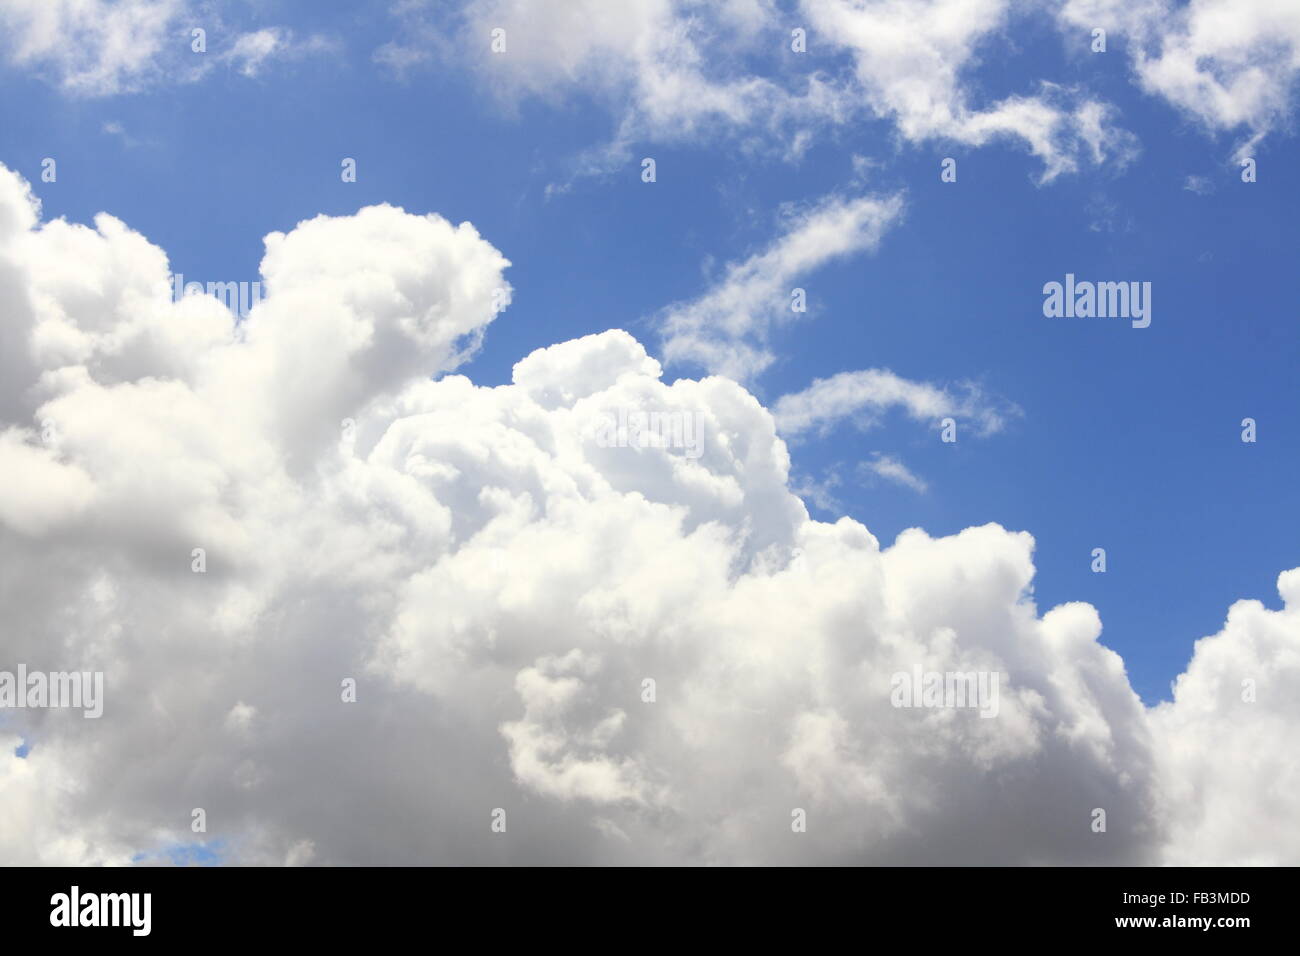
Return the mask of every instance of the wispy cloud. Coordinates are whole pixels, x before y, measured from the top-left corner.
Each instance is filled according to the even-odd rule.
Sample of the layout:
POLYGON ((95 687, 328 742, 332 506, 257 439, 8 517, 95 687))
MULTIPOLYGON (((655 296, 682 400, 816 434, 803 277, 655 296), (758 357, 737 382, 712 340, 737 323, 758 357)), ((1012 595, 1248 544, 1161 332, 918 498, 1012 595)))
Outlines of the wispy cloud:
POLYGON ((670 306, 658 319, 664 340, 663 356, 667 362, 688 362, 740 381, 753 379, 775 360, 767 342, 770 329, 780 321, 797 318, 792 292, 802 278, 837 259, 874 248, 888 228, 899 220, 905 207, 901 196, 847 198, 835 195, 792 215, 783 234, 758 253, 725 267, 721 279, 699 298, 670 306))
POLYGON ((318 33, 302 38, 286 27, 271 26, 245 31, 229 27, 217 9, 187 0, 0 0, 0 49, 12 64, 32 69, 71 96, 102 97, 138 92, 157 85, 192 83, 211 73, 217 63, 225 64, 247 77, 257 76, 271 61, 296 59, 337 49, 338 42, 318 33))
POLYGON ((887 410, 898 408, 915 420, 934 423, 947 416, 970 422, 981 436, 999 432, 1009 419, 1023 414, 1017 405, 988 396, 980 386, 966 382, 953 389, 904 378, 886 369, 869 369, 840 373, 825 379, 816 379, 807 389, 782 396, 772 408, 779 430, 785 436, 795 436, 814 431, 825 431, 847 419, 860 428, 871 428, 887 410))
POLYGON ((860 467, 865 471, 920 493, 925 493, 928 489, 928 483, 913 472, 900 460, 892 456, 877 453, 872 459, 862 462, 860 467))
POLYGON ((1239 131, 1242 135, 1234 151, 1238 159, 1248 153, 1270 132, 1287 124, 1300 67, 1300 5, 1288 0, 1201 0, 1188 4, 1164 0, 1069 0, 1059 11, 1060 20, 1070 28, 1100 28, 1125 37, 1137 84, 1214 131, 1239 131))
POLYGON ((219 59, 232 65, 245 77, 257 76, 269 62, 297 60, 310 55, 327 53, 338 49, 337 42, 318 33, 301 39, 290 30, 279 27, 272 27, 241 34, 229 49, 220 55, 219 59))

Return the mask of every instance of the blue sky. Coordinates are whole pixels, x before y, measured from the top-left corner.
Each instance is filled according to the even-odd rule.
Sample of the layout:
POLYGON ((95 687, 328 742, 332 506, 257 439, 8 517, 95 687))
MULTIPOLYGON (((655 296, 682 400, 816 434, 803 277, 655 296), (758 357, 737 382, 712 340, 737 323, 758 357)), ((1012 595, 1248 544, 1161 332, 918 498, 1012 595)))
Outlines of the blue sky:
MULTIPOLYGON (((111 212, 169 252, 173 269, 195 280, 255 279, 264 235, 320 213, 341 215, 378 201, 470 222, 510 259, 514 302, 490 327, 481 353, 460 371, 482 385, 507 382, 512 364, 536 348, 610 328, 625 328, 660 355, 655 318, 666 306, 702 296, 723 267, 765 248, 781 231, 783 203, 809 204, 828 194, 902 193, 907 209, 873 252, 851 254, 802 276, 811 311, 771 335, 776 362, 749 385, 765 405, 835 373, 873 367, 947 387, 968 380, 1023 411, 996 434, 941 445, 935 427, 892 410, 867 431, 846 422, 790 443, 796 484, 838 478, 832 507, 808 506, 823 521, 851 514, 887 543, 908 526, 939 535, 991 521, 1035 535, 1039 608, 1081 599, 1100 609, 1104 642, 1122 653, 1135 688, 1148 703, 1166 697, 1196 638, 1217 631, 1231 602, 1249 596, 1276 607, 1275 576, 1300 561, 1294 257, 1300 245, 1296 141, 1281 124, 1257 145, 1258 182, 1242 183, 1233 153, 1241 136, 1212 126, 1134 83, 1122 37, 1104 54, 1079 53, 1047 19, 1020 19, 991 41, 961 80, 976 104, 1027 91, 1040 79, 1082 87, 1111 103, 1140 149, 1127 163, 1088 164, 1040 185, 1043 165, 1014 138, 980 145, 902 138, 890 117, 864 116, 819 135, 797 162, 745 146, 736 135, 635 139, 626 161, 547 194, 571 176, 580 155, 611 140, 618 118, 608 101, 584 91, 506 102, 473 70, 454 60, 427 63, 399 78, 372 59, 401 27, 380 8, 348 17, 312 2, 230 7, 226 30, 285 24, 301 36, 321 32, 337 43, 328 53, 269 65, 252 77, 221 68, 194 82, 158 82, 114 95, 74 97, 40 72, 9 64, 0 87, 0 161, 29 178, 49 217, 86 222, 100 209, 111 212), (1153 324, 1139 331, 1122 321, 1045 319, 1040 287, 1071 272, 1082 279, 1151 281, 1153 324), (923 493, 858 470, 875 453, 897 458, 929 486, 923 493), (948 155, 959 160, 958 183, 940 183, 939 162, 948 155), (640 157, 657 159, 657 183, 640 182, 640 157), (339 161, 357 158, 358 183, 340 182, 339 161), (58 182, 40 182, 40 161, 58 158, 58 182), (1258 420, 1258 443, 1239 440, 1244 416, 1258 420), (1092 548, 1107 549, 1108 573, 1090 572, 1092 548)), ((746 59, 750 73, 784 78, 806 66, 788 54, 746 59)), ((700 372, 685 365, 667 368, 667 380, 700 372)), ((816 68, 833 68, 846 54, 830 53, 816 68)))
POLYGON ((386 0, 345 5, 289 0, 0 0, 0 563, 0 819, 0 862, 94 864, 762 863, 1289 864, 1299 860, 1300 584, 1295 274, 1300 6, 1286 0, 386 0), (1046 316, 1043 288, 1066 278, 1150 287, 1149 319, 1046 316), (924 671, 997 677, 990 708, 894 699, 894 679, 924 671), (15 702, 16 668, 103 676, 102 721, 70 699, 15 702), (265 255, 270 296, 242 317, 204 296, 168 301, 168 270, 197 283, 255 283, 265 255), (692 424, 703 444, 608 441, 610 419, 642 412, 692 424), (488 301, 509 283, 510 305, 495 317, 488 301))

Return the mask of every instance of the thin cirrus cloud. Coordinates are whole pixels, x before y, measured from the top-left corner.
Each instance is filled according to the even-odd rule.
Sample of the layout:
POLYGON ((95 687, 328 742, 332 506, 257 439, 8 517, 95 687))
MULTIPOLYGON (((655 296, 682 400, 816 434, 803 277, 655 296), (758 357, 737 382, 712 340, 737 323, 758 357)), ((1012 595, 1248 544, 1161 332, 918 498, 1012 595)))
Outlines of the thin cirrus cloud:
POLYGON ((239 34, 229 48, 218 56, 219 60, 232 64, 245 77, 255 77, 271 62, 301 59, 308 56, 332 52, 338 50, 338 42, 317 33, 302 39, 289 30, 281 27, 270 27, 239 34))
POLYGON ((773 415, 739 383, 718 376, 664 382, 660 364, 619 329, 551 345, 520 359, 508 384, 487 388, 453 372, 497 316, 508 261, 471 225, 378 205, 267 236, 261 275, 272 290, 241 323, 213 298, 170 299, 166 254, 112 215, 88 225, 42 220, 26 182, 0 167, 0 471, 0 535, 4 659, 48 670, 103 671, 106 703, 98 721, 64 710, 20 710, 0 730, 0 859, 10 863, 121 863, 199 853, 244 863, 1030 863, 1293 862, 1300 857, 1300 824, 1282 794, 1300 784, 1296 747, 1300 568, 1279 575, 1280 611, 1240 600, 1217 635, 1200 641, 1170 703, 1144 708, 1090 605, 1035 606, 1032 536, 990 524, 936 539, 915 528, 885 546, 856 520, 813 521, 790 487, 790 459, 773 415), (889 675, 914 668, 1004 674, 998 716, 892 707, 889 675), (697 458, 670 447, 612 447, 592 437, 619 410, 691 414, 704 439, 697 458), (488 825, 495 807, 509 814, 509 841, 493 840, 488 825), (807 810, 808 832, 790 840, 791 807, 807 810), (1097 806, 1109 813, 1106 835, 1088 827, 1097 806), (207 833, 189 830, 194 808, 206 810, 207 833), (1258 700, 1242 704, 1242 681, 1258 683, 1258 700), (206 572, 194 573, 193 548, 206 550, 206 572), (345 679, 356 680, 355 703, 339 694, 345 679))
POLYGON ((919 493, 925 493, 928 489, 928 483, 913 472, 899 458, 878 453, 870 459, 860 464, 864 470, 879 477, 911 489, 919 493))
POLYGON ((710 372, 749 382, 771 365, 775 357, 768 344, 769 333, 780 323, 801 317, 793 309, 792 287, 802 278, 840 258, 876 248, 886 231, 900 221, 905 211, 902 195, 874 197, 829 196, 812 206, 790 214, 781 234, 760 251, 743 260, 728 264, 719 278, 700 298, 668 306, 656 320, 663 338, 663 354, 667 362, 693 363, 710 372))
POLYGON ((250 31, 225 30, 222 15, 208 5, 183 0, 0 0, 0 47, 11 64, 40 74, 72 97, 103 97, 137 92, 160 84, 196 82, 209 72, 215 62, 226 63, 246 77, 256 76, 269 62, 292 60, 337 49, 336 42, 318 33, 302 38, 285 27, 273 26, 250 31), (203 28, 212 53, 197 54, 192 48, 192 29, 203 28))
POLYGON ((952 389, 899 376, 887 369, 868 369, 840 373, 815 381, 804 390, 782 396, 772 408, 780 433, 788 437, 825 432, 847 418, 860 427, 872 427, 883 413, 893 408, 902 409, 911 419, 936 424, 946 416, 974 424, 976 434, 987 435, 1000 431, 1010 419, 1022 415, 1017 405, 988 396, 978 385, 966 383, 952 389))

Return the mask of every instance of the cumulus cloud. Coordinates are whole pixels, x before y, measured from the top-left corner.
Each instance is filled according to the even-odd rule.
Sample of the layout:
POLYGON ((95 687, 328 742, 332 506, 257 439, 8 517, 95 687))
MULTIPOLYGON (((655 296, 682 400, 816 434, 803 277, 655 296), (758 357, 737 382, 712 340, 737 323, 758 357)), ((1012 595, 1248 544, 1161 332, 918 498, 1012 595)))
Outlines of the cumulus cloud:
POLYGON ((1300 570, 1282 576, 1283 611, 1239 603, 1221 634, 1200 644, 1173 702, 1150 712, 1135 696, 1091 606, 1069 603, 1041 614, 1033 600, 1033 538, 989 524, 937 539, 913 528, 886 547, 857 521, 814 522, 789 487, 789 457, 772 415, 738 383, 718 377, 667 383, 641 344, 617 329, 526 355, 507 385, 483 387, 452 373, 497 313, 507 260, 470 226, 383 206, 311 221, 267 238, 262 273, 270 291, 243 323, 209 298, 169 299, 165 253, 107 214, 88 226, 42 221, 25 183, 0 168, 0 314, 5 342, 0 415, 0 606, 4 668, 104 671, 104 714, 96 721, 69 710, 6 710, 0 732, 0 858, 10 863, 153 861, 198 840, 228 860, 277 864, 565 862, 766 863, 1142 863, 1171 859, 1297 862, 1293 682, 1300 643, 1300 570), (999 714, 892 706, 891 674, 912 669, 1000 673, 999 714), (596 442, 601 422, 622 410, 691 413, 702 424, 703 452, 596 442), (1259 682, 1248 711, 1229 693, 1246 676, 1259 682), (1089 831, 1094 807, 1108 810, 1107 833, 1089 831), (791 809, 807 811, 807 833, 791 833, 791 809), (207 833, 191 832, 192 809, 205 809, 207 833), (489 829, 496 808, 507 814, 506 834, 489 829))
POLYGON ((1275 826, 1271 821, 1295 818, 1296 795, 1300 790, 1300 757, 1294 744, 1300 720, 1300 702, 1293 690, 1300 677, 1300 568, 1281 573, 1277 587, 1283 603, 1281 610, 1270 610, 1257 600, 1240 600, 1230 608, 1222 630, 1197 642, 1190 666, 1175 682, 1173 700, 1157 706, 1151 723, 1162 748, 1161 774, 1164 797, 1173 808, 1167 860, 1176 865, 1193 865, 1207 859, 1230 865, 1293 865, 1300 856, 1300 830, 1289 824, 1275 826))

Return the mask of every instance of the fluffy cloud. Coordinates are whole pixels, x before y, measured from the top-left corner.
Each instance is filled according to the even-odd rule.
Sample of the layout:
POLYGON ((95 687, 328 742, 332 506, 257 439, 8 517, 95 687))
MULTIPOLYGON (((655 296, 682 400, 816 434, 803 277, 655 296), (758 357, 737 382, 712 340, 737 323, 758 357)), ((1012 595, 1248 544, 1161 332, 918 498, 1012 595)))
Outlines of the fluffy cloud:
POLYGON ((1161 97, 1215 131, 1245 132, 1237 152, 1242 155, 1273 129, 1286 123, 1300 66, 1300 6, 1288 0, 1194 0, 1190 3, 1175 3, 1170 0, 1069 0, 1059 13, 1062 25, 1075 31, 1102 28, 1125 39, 1138 82, 1145 91, 1161 97))
POLYGON ((1283 576, 1284 611, 1237 604, 1223 633, 1200 644, 1173 703, 1148 712, 1134 694, 1091 606, 1071 603, 1040 614, 1032 599, 1033 538, 991 524, 939 539, 911 529, 885 548, 857 521, 813 522, 789 487, 789 459, 772 415, 738 384, 722 377, 664 382, 659 364, 621 330, 558 344, 521 359, 510 384, 488 389, 451 372, 495 315, 507 261, 470 226, 378 206, 267 237, 265 298, 241 324, 213 299, 169 300, 165 254, 109 215, 89 227, 41 222, 24 183, 0 169, 0 299, 6 348, 0 427, 1 668, 104 671, 106 704, 98 721, 67 710, 6 711, 0 730, 0 854, 6 862, 152 862, 200 838, 224 859, 266 863, 745 862, 1139 863, 1175 859, 1297 862, 1300 842, 1294 811, 1296 705, 1285 689, 1300 673, 1300 570, 1283 576), (998 713, 892 707, 890 675, 915 668, 1002 674, 998 713), (702 452, 594 440, 609 416, 640 411, 692 416, 703 434, 702 452), (1258 701, 1244 706, 1230 694, 1244 676, 1258 680, 1258 701), (1092 808, 1108 810, 1108 833, 1089 832, 1092 808), (206 810, 208 833, 191 833, 191 809, 206 810), (791 833, 791 809, 807 811, 808 832, 791 833), (507 833, 490 832, 493 809, 507 811, 507 833), (207 573, 192 572, 192 548, 205 548, 207 573), (356 702, 340 699, 343 679, 356 679, 356 702))
POLYGON ((1044 180, 1077 169, 1081 162, 1126 161, 1134 149, 1132 137, 1114 125, 1111 108, 1102 102, 1074 94, 1056 84, 1044 82, 1033 92, 1016 94, 982 108, 972 107, 963 77, 981 49, 988 51, 1010 17, 1012 4, 1004 0, 803 0, 800 8, 823 41, 853 55, 857 79, 876 114, 893 118, 903 138, 916 142, 937 138, 978 146, 997 138, 1020 139, 1044 164, 1044 180))
POLYGON ((1155 708, 1152 724, 1162 748, 1162 789, 1178 812, 1172 814, 1168 861, 1191 866, 1207 858, 1231 865, 1292 864, 1300 857, 1300 828, 1281 821, 1295 819, 1296 794, 1300 791, 1300 757, 1294 744, 1300 720, 1300 701, 1292 690, 1300 678, 1300 568, 1280 574, 1277 587, 1284 604, 1280 611, 1270 610, 1254 599, 1234 603, 1220 632, 1197 642, 1191 664, 1175 683, 1173 700, 1155 708))
POLYGON ((133 90, 156 76, 168 41, 179 42, 174 28, 176 19, 185 8, 185 0, 124 0, 115 4, 104 0, 3 0, 0 4, 0 16, 12 60, 19 65, 30 66, 49 72, 62 88, 74 94, 103 95, 133 90))

